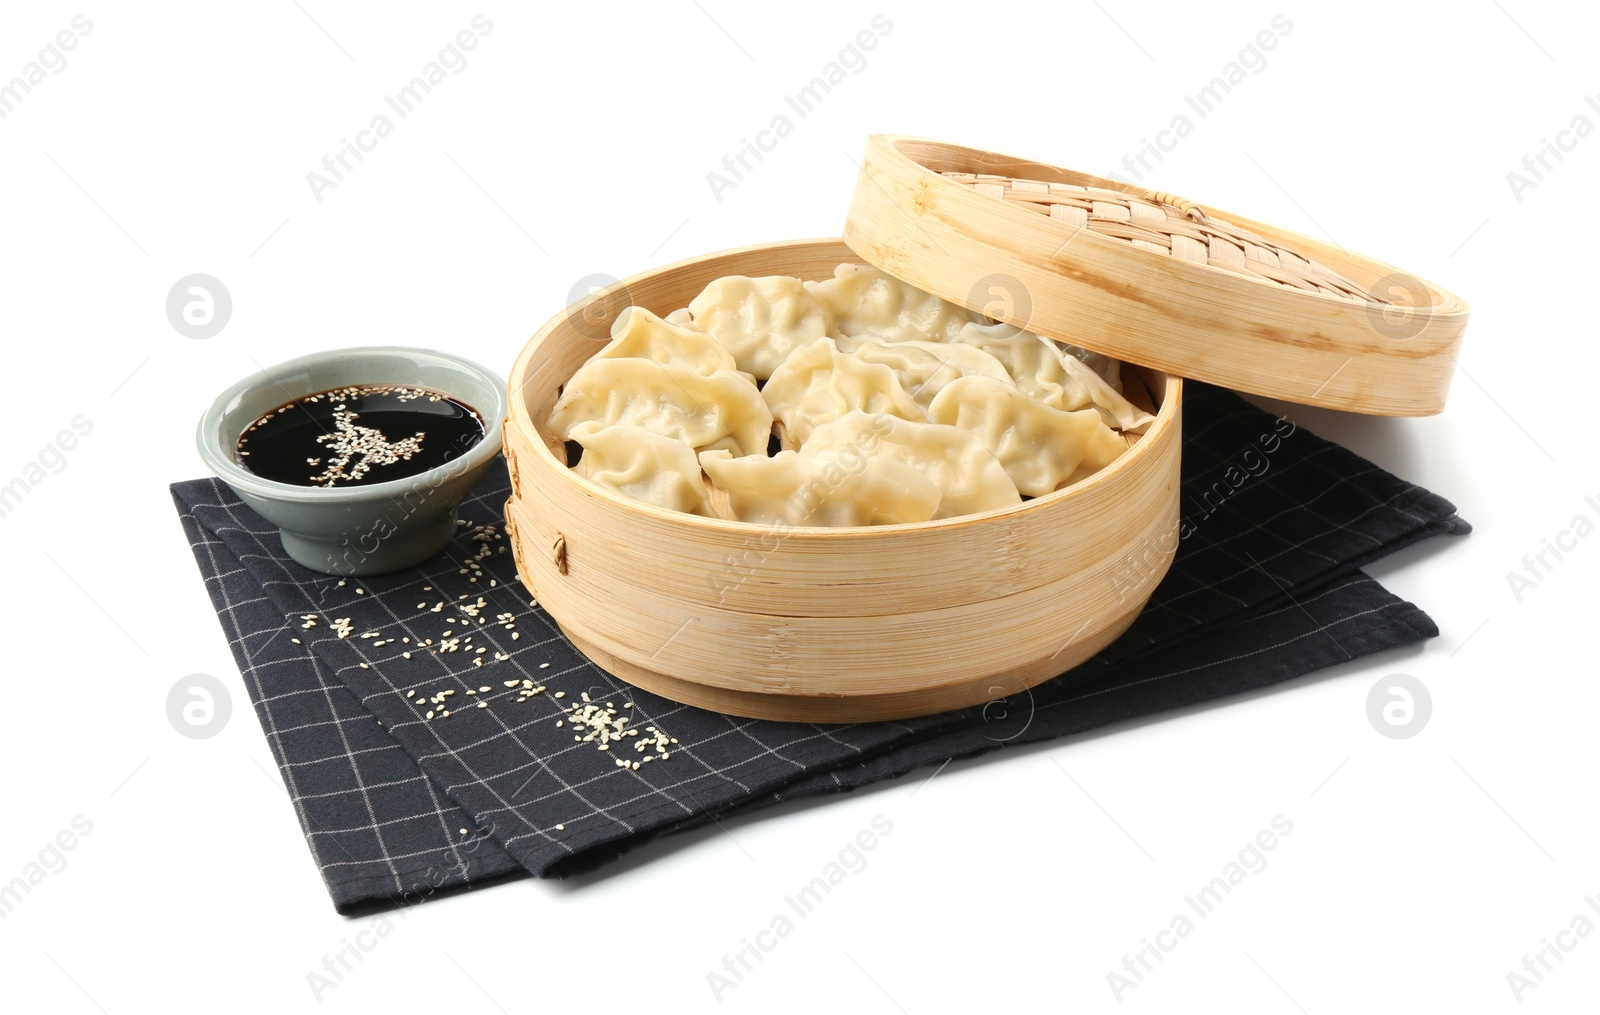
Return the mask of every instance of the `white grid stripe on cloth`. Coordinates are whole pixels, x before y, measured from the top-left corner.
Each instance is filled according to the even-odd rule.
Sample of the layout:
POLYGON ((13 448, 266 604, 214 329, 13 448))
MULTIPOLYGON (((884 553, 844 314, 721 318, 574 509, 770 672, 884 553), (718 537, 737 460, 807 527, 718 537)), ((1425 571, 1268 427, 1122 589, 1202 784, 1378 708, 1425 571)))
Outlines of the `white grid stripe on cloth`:
MULTIPOLYGON (((405 574, 341 584, 287 562, 272 529, 213 481, 181 484, 174 494, 301 821, 337 905, 417 890, 418 874, 464 883, 523 867, 543 875, 579 872, 659 834, 804 793, 836 790, 903 773, 941 750, 949 758, 997 746, 978 709, 898 723, 827 727, 739 720, 691 709, 629 688, 579 657, 516 582, 507 556, 483 561, 484 583, 465 582, 453 553, 405 574), (474 687, 524 673, 555 690, 600 689, 680 739, 669 762, 624 769, 552 724, 562 714, 545 695, 520 705, 501 699, 441 723, 421 720, 405 691, 474 687), (551 633, 548 638, 507 642, 486 623, 467 626, 511 660, 485 666, 420 650, 422 625, 442 626, 443 613, 409 618, 416 601, 458 603, 457 594, 485 597, 489 615, 509 611, 551 633), (303 613, 353 617, 356 629, 412 638, 412 660, 315 627, 300 647, 279 636, 303 613), (455 835, 463 826, 488 831, 471 839, 472 857, 455 835)), ((1272 470, 1251 479, 1205 516, 1149 608, 1124 639, 1071 676, 1036 688, 1029 729, 1007 743, 1060 735, 1103 713, 1158 710, 1198 695, 1213 696, 1435 633, 1427 617, 1354 570, 1359 562, 1434 533, 1465 530, 1448 503, 1302 431, 1283 439, 1272 470), (1339 630, 1340 655, 1317 640, 1339 630)), ((1184 443, 1184 486, 1199 491, 1274 421, 1231 395, 1191 383, 1187 414, 1198 423, 1184 443)), ((498 522, 504 470, 463 505, 464 518, 498 522)))

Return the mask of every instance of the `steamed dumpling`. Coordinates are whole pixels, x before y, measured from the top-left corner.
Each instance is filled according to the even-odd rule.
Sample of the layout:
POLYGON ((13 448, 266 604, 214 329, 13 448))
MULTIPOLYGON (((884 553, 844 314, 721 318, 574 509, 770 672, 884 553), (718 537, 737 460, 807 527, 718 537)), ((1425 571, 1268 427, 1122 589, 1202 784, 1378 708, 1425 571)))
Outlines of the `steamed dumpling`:
POLYGON ((839 334, 852 337, 869 336, 887 342, 918 340, 941 342, 955 339, 964 324, 987 321, 986 317, 927 293, 875 268, 841 264, 835 269, 835 278, 806 284, 811 293, 830 313, 839 334))
POLYGON ((637 425, 622 423, 607 426, 598 421, 587 421, 571 428, 571 438, 583 446, 584 451, 574 470, 580 476, 632 499, 667 509, 708 516, 712 514, 702 473, 694 449, 681 441, 655 433, 637 425))
POLYGON ((891 368, 840 351, 832 339, 824 338, 794 351, 774 372, 761 392, 774 417, 782 421, 791 440, 801 445, 815 426, 836 419, 852 410, 895 415, 910 420, 926 420, 926 415, 906 391, 891 368))
POLYGON ((908 394, 925 411, 940 389, 958 377, 973 375, 986 376, 1008 384, 1013 382, 1005 366, 992 355, 977 347, 960 342, 939 343, 916 340, 888 343, 866 338, 844 338, 835 340, 838 348, 870 363, 879 363, 892 369, 908 394))
POLYGON ((953 426, 909 421, 888 415, 852 411, 834 421, 816 427, 798 452, 803 459, 844 452, 894 459, 918 469, 943 492, 933 518, 940 519, 1021 504, 1018 489, 1003 466, 978 436, 953 426))
POLYGON ((978 436, 1000 462, 1023 495, 1040 496, 1098 471, 1128 450, 1124 439, 1108 428, 1095 410, 1062 411, 1048 406, 1013 387, 982 377, 964 377, 945 387, 931 404, 930 415, 934 422, 951 425, 978 436))
POLYGON ((695 327, 708 334, 735 357, 738 369, 749 373, 764 381, 795 348, 809 344, 833 331, 833 318, 798 279, 785 276, 758 277, 730 276, 713 280, 689 305, 695 327))
POLYGON ((611 341, 591 358, 641 358, 685 368, 702 375, 709 376, 719 371, 732 371, 737 369, 736 359, 713 339, 703 333, 665 321, 649 311, 636 306, 623 308, 613 325, 611 341))
POLYGON ((578 370, 559 397, 546 424, 550 430, 563 439, 571 439, 574 426, 592 420, 606 424, 629 423, 698 448, 725 447, 743 454, 765 454, 772 428, 772 416, 754 383, 741 374, 723 370, 705 377, 682 367, 640 358, 593 359, 578 370))
POLYGON ((933 516, 942 492, 921 470, 889 458, 866 456, 848 450, 824 452, 803 458, 795 451, 783 451, 771 457, 733 457, 724 451, 702 452, 700 463, 719 491, 724 492, 735 520, 773 525, 806 526, 874 525, 924 521, 933 516))
POLYGON ((1066 355, 1076 359, 1088 366, 1107 383, 1110 388, 1120 394, 1123 390, 1121 378, 1121 362, 1107 355, 1091 351, 1069 343, 1056 342, 1066 355))
POLYGON ((1063 411, 1075 411, 1090 407, 1097 408, 1108 425, 1129 431, 1141 430, 1154 418, 1134 406, 1085 363, 1067 354, 1054 342, 1034 333, 1002 323, 991 325, 968 324, 960 330, 958 341, 988 352, 1004 364, 1017 388, 1049 407, 1063 411))

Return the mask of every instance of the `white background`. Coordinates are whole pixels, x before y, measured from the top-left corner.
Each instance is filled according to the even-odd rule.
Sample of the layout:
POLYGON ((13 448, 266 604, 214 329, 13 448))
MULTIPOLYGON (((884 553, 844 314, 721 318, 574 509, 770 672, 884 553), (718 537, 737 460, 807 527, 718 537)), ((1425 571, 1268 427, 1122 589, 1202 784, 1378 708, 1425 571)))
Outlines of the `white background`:
MULTIPOLYGON (((706 977, 879 812, 895 827, 855 874, 721 1002, 729 1011, 964 1011, 1025 995, 1068 1010, 1493 1011, 1519 1007, 1506 977, 1600 893, 1600 826, 1594 817, 1597 537, 1588 538, 1518 603, 1506 576, 1600 497, 1593 438, 1595 198, 1600 137, 1587 137, 1518 201, 1505 175, 1591 106, 1597 17, 1577 5, 1485 0, 1415 13, 1399 3, 1168 5, 1111 0, 982 6, 692 3, 459 6, 270 0, 255 5, 7 5, 0 34, 0 81, 19 72, 82 10, 94 28, 0 124, 0 270, 6 377, 0 483, 21 472, 77 413, 95 429, 0 525, 9 618, 0 883, 17 875, 79 813, 94 829, 0 925, 7 1010, 414 1010, 687 1009, 713 1004, 706 977), (1294 25, 1266 62, 1168 154, 1146 183, 1337 242, 1433 279, 1475 309, 1446 413, 1396 422, 1291 408, 1293 419, 1454 500, 1478 530, 1385 560, 1373 573, 1435 616, 1443 635, 1417 649, 1363 660, 1255 695, 966 764, 683 837, 577 883, 522 881, 410 909, 356 969, 318 1001, 306 975, 363 928, 331 909, 181 534, 165 486, 202 473, 191 429, 216 391, 264 364, 326 347, 397 342, 455 349, 502 370, 583 275, 618 275, 737 244, 837 233, 869 132, 928 134, 1100 173, 1115 169, 1282 12, 1294 25), (494 23, 468 62, 319 202, 305 178, 481 11, 494 23), (1279 813, 1294 829, 1249 879, 1119 1003, 1106 977, 1279 813), (719 202, 705 179, 881 11, 894 26, 853 74, 719 202), (195 671, 219 675, 234 693, 232 723, 209 741, 180 737, 164 710, 173 683, 195 671), (167 323, 166 291, 191 272, 212 273, 232 291, 233 319, 216 338, 192 341, 167 323), (1382 738, 1365 716, 1368 689, 1395 671, 1416 675, 1432 693, 1432 721, 1410 740, 1382 738)), ((1600 990, 1598 933, 1521 998, 1525 1010, 1570 1011, 1600 990)))

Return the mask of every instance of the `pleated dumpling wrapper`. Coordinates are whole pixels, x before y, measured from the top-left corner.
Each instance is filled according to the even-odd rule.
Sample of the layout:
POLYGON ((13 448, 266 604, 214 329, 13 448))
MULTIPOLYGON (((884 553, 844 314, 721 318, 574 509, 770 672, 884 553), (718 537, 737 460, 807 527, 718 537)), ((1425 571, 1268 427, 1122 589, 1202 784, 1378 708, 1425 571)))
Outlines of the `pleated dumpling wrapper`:
POLYGON ((612 325, 610 341, 590 359, 640 358, 681 367, 707 377, 721 371, 736 371, 738 367, 735 357, 709 336, 694 329, 669 322, 642 308, 634 306, 624 308, 612 325))
POLYGON ((686 368, 642 358, 603 358, 589 361, 571 378, 553 408, 546 426, 563 439, 572 439, 572 429, 582 422, 628 423, 683 442, 699 451, 720 446, 747 455, 765 454, 774 420, 754 382, 740 373, 722 370, 705 377, 686 368))
POLYGON ((925 521, 934 516, 942 492, 921 470, 890 458, 860 455, 847 451, 830 451, 803 458, 795 451, 782 451, 771 457, 734 457, 724 450, 701 453, 699 462, 719 492, 726 496, 730 512, 736 520, 772 526, 862 526, 925 521))
POLYGON ((757 277, 729 276, 713 280, 688 306, 694 327, 708 334, 737 360, 737 368, 763 381, 796 349, 833 332, 833 319, 825 307, 814 298, 799 279, 786 276, 757 277))
POLYGON ((802 459, 843 452, 894 459, 920 470, 943 492, 932 518, 942 519, 1021 504, 1020 492, 1001 463, 977 435, 953 426, 904 420, 894 416, 853 411, 815 428, 798 451, 802 459))
POLYGON ((1000 462, 1023 495, 1041 496, 1104 468, 1127 450, 1126 440, 1106 426, 1099 413, 1091 408, 1068 412, 1052 408, 1013 387, 982 377, 964 377, 945 387, 931 404, 930 415, 934 422, 951 425, 978 436, 1000 462))
POLYGON ((666 509, 707 516, 712 514, 703 475, 694 450, 682 441, 655 433, 635 425, 623 423, 609 425, 589 420, 572 428, 571 437, 585 449, 574 470, 581 477, 634 500, 666 509))
POLYGON ((852 354, 841 352, 831 338, 824 338, 794 351, 778 368, 760 392, 774 417, 782 422, 791 441, 802 446, 814 426, 831 421, 853 410, 890 414, 917 421, 927 420, 926 414, 903 388, 894 370, 882 364, 870 363, 852 354))
POLYGON ((925 292, 878 269, 842 263, 835 270, 834 278, 805 284, 808 289, 832 316, 838 334, 851 337, 873 337, 888 342, 914 340, 947 341, 955 339, 964 324, 986 322, 988 318, 925 292))

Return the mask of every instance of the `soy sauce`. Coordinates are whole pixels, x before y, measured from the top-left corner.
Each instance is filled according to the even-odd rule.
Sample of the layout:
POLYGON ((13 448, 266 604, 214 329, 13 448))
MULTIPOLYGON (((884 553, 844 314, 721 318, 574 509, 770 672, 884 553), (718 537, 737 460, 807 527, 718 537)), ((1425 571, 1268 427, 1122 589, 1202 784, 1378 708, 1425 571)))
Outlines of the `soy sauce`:
POLYGON ((485 427, 481 416, 469 406, 437 391, 412 386, 360 385, 313 393, 265 413, 240 436, 235 447, 235 461, 252 473, 268 480, 307 487, 342 487, 385 482, 419 475, 457 458, 484 438, 485 427))

